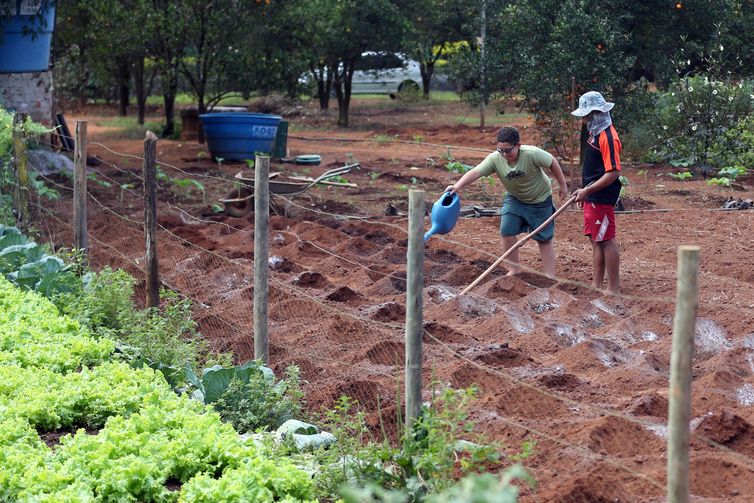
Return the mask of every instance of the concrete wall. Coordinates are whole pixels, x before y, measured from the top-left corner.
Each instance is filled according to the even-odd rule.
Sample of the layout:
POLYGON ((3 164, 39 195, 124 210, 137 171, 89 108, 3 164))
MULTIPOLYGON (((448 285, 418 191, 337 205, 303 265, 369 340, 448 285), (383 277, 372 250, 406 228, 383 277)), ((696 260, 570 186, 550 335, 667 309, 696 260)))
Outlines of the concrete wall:
POLYGON ((52 71, 45 72, 0 74, 0 106, 7 109, 13 109, 18 112, 28 113, 32 119, 45 125, 49 126, 53 124, 53 100, 52 71))

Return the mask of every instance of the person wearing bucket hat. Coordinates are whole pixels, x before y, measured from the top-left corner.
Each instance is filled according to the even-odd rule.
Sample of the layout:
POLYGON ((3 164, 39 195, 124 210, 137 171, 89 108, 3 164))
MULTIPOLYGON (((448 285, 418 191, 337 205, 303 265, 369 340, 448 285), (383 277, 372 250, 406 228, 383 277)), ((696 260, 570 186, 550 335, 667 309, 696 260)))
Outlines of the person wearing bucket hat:
POLYGON ((590 237, 593 254, 593 273, 592 286, 601 290, 607 275, 607 291, 616 294, 620 292, 619 279, 619 248, 616 238, 616 228, 614 208, 619 196, 621 187, 620 176, 621 171, 620 156, 622 145, 612 122, 610 111, 615 104, 606 101, 600 92, 590 91, 579 97, 579 107, 570 113, 581 118, 589 132, 582 169, 582 188, 574 191, 576 201, 584 212, 584 234, 590 237))
MULTIPOLYGON (((456 183, 447 187, 444 192, 456 193, 481 177, 496 174, 506 189, 506 194, 502 205, 500 231, 506 251, 516 244, 518 233, 531 232, 538 227, 554 213, 551 181, 544 169, 548 168, 559 184, 559 196, 562 202, 568 197, 567 183, 557 160, 550 153, 535 146, 521 144, 518 130, 513 127, 502 127, 497 134, 497 148, 473 169, 464 174, 456 183)), ((538 244, 545 275, 555 277, 554 223, 552 222, 532 237, 538 244)), ((509 270, 508 275, 518 274, 520 270, 518 255, 518 250, 514 250, 508 258, 509 270)))

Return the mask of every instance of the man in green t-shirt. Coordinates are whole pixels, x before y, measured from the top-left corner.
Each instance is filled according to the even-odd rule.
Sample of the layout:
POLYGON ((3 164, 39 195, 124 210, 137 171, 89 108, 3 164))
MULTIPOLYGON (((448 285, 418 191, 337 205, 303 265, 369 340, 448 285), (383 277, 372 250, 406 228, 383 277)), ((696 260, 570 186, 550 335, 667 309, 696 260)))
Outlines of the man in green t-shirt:
MULTIPOLYGON (((447 187, 446 192, 455 193, 482 177, 496 173, 507 191, 503 202, 500 230, 506 251, 516 243, 518 234, 533 231, 554 213, 551 182, 544 169, 549 168, 559 185, 559 198, 564 201, 568 194, 566 181, 558 161, 549 153, 535 146, 521 145, 518 129, 511 127, 503 127, 497 133, 497 150, 490 154, 477 166, 463 175, 455 184, 447 187)), ((554 222, 551 223, 532 238, 538 242, 545 275, 555 277, 554 222)), ((510 268, 508 275, 514 275, 520 273, 518 249, 508 257, 510 268)))

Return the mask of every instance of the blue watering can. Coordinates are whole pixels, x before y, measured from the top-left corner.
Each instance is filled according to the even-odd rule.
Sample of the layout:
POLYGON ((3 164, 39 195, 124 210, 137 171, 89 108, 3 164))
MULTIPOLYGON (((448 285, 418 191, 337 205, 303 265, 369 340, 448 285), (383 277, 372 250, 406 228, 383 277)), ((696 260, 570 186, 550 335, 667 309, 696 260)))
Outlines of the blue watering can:
POLYGON ((457 193, 451 195, 449 192, 445 192, 432 206, 431 217, 431 226, 429 230, 424 236, 424 243, 428 240, 431 235, 436 234, 446 234, 452 230, 456 223, 460 215, 461 205, 460 199, 457 193))

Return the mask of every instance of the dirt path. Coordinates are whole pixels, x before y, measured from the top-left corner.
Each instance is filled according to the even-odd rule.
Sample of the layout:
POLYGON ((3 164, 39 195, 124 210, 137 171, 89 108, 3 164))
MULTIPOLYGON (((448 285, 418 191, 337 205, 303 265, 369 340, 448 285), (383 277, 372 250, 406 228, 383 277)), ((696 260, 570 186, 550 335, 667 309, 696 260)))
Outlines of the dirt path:
MULTIPOLYGON (((528 242, 520 252, 526 272, 517 278, 505 277, 502 267, 465 298, 456 295, 503 253, 498 217, 462 218, 451 234, 430 239, 425 258, 425 377, 453 387, 479 386, 480 396, 473 413, 482 431, 515 453, 525 439, 536 442, 533 456, 525 461, 539 484, 536 490, 525 492, 522 502, 664 501, 666 424, 671 333, 674 310, 676 251, 679 244, 701 246, 700 303, 694 364, 692 495, 703 501, 751 501, 754 488, 754 276, 750 261, 754 243, 754 214, 750 211, 717 211, 726 197, 754 199, 753 179, 743 180, 744 191, 708 187, 704 181, 678 182, 664 175, 668 169, 627 164, 624 171, 630 182, 625 208, 648 211, 618 215, 623 295, 615 298, 590 290, 591 246, 581 232, 581 213, 567 210, 556 223, 557 282, 539 275, 537 246, 528 242)), ((354 130, 333 129, 330 118, 290 118, 290 154, 319 153, 321 166, 273 165, 274 172, 313 176, 356 159, 361 169, 344 177, 358 188, 318 187, 282 203, 288 214, 271 220, 271 362, 277 371, 294 362, 302 368, 310 409, 331 405, 342 393, 358 399, 368 411, 371 424, 395 430, 396 391, 403 361, 402 323, 404 319, 407 188, 425 188, 429 205, 458 175, 446 170, 448 147, 455 160, 473 165, 484 157, 502 120, 484 131, 452 122, 464 113, 462 106, 355 108, 354 130)), ((205 202, 199 192, 165 186, 160 192, 160 266, 165 282, 196 300, 201 329, 219 347, 233 349, 241 360, 254 356, 251 335, 253 216, 235 219, 213 211, 210 205, 232 187, 231 176, 245 166, 212 163, 196 143, 160 140, 157 153, 166 174, 175 179, 191 176, 203 183, 205 202)), ((138 273, 144 249, 138 223, 143 215, 138 195, 118 187, 90 184, 95 198, 119 216, 91 206, 94 263, 112 264, 138 273)), ((121 154, 140 155, 142 142, 113 138, 107 131, 90 128, 91 149, 105 161, 97 173, 138 190, 141 160, 121 154)), ((463 204, 498 206, 502 190, 499 182, 493 186, 479 183, 462 193, 463 204)), ((516 116, 525 142, 537 141, 528 118, 516 116)), ((65 226, 50 224, 45 232, 65 241, 65 226)), ((57 213, 65 221, 66 207, 58 206, 57 213)))

